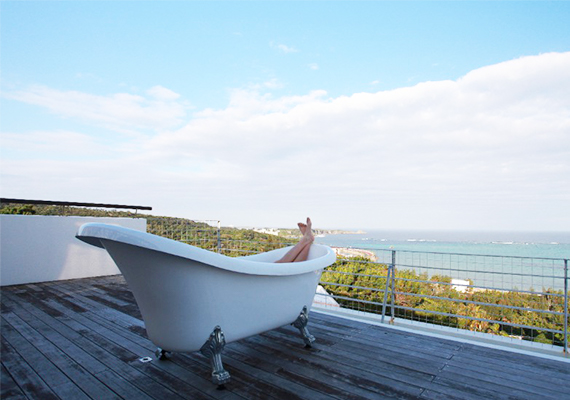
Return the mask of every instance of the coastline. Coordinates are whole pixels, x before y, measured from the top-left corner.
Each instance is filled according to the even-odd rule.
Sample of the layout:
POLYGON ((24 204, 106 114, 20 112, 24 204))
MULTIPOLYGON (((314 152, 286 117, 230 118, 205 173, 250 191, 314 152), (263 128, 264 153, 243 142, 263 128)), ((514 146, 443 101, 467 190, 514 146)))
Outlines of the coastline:
POLYGON ((335 252, 337 256, 346 257, 361 257, 367 259, 371 261, 377 261, 377 256, 371 251, 362 249, 358 249, 342 247, 332 247, 335 252))

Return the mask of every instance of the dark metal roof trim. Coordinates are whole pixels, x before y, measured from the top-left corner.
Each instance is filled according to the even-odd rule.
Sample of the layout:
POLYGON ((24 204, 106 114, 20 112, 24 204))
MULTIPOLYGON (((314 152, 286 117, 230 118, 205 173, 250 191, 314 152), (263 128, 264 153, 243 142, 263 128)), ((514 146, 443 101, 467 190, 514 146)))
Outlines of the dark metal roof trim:
POLYGON ((70 202, 59 201, 39 200, 14 199, 10 198, 0 198, 0 203, 28 204, 47 205, 74 206, 82 207, 105 208, 124 209, 147 210, 152 210, 152 207, 148 206, 124 205, 112 204, 92 203, 70 202))

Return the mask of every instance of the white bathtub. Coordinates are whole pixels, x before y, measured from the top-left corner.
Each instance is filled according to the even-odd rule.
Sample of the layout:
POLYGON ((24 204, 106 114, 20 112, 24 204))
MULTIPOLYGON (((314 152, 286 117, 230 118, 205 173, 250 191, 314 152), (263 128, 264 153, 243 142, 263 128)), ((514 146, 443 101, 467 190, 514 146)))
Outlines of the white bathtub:
MULTIPOLYGON (((293 263, 273 263, 284 255, 290 247, 245 257, 232 258, 182 243, 146 233, 108 224, 89 223, 80 227, 77 238, 90 244, 106 249, 121 271, 134 295, 143 317, 149 339, 160 348, 172 352, 191 352, 200 350, 205 354, 204 346, 211 336, 221 336, 222 341, 231 342, 298 321, 303 307, 309 312, 322 271, 336 260, 335 252, 327 246, 312 244, 308 261, 293 263), (215 333, 215 327, 220 327, 222 332, 215 333)), ((310 345, 310 341, 305 337, 306 344, 310 345)), ((215 379, 218 384, 225 383, 215 379)), ((301 331, 306 328, 298 326, 301 331)))

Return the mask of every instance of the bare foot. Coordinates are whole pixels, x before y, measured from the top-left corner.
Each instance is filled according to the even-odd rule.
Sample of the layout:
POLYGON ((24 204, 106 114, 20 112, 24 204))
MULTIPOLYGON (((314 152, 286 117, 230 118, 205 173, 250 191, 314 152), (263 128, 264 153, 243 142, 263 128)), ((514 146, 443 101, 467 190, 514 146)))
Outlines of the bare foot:
POLYGON ((312 231, 312 223, 310 219, 311 218, 307 218, 306 225, 304 223, 304 232, 301 230, 303 234, 303 239, 305 239, 307 241, 312 243, 314 241, 314 237, 312 231))

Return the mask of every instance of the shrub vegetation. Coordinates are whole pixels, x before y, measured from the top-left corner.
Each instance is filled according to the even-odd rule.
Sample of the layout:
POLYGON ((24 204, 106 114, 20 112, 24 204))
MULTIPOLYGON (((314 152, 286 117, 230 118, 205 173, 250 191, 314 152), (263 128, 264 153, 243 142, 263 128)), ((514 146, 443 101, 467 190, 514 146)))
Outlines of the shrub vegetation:
MULTIPOLYGON (((564 300, 562 290, 543 289, 542 294, 511 291, 485 290, 460 292, 454 289, 449 276, 421 274, 412 269, 396 269, 394 283, 394 308, 393 313, 395 317, 483 332, 562 346, 564 342, 563 334, 551 332, 542 329, 562 330, 564 323, 564 300), (547 314, 539 311, 554 311, 562 314, 547 314), (504 304, 510 308, 496 307, 504 304)), ((341 306, 381 314, 388 271, 388 265, 375 263, 361 258, 339 260, 324 272, 321 280, 325 289, 334 296, 341 306)), ((392 292, 388 288, 386 315, 391 316, 392 292)))

